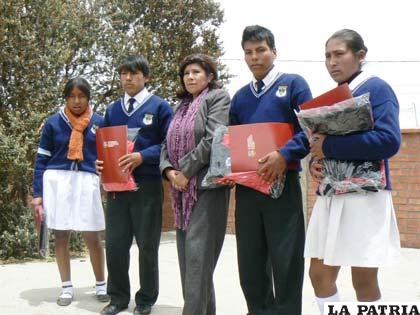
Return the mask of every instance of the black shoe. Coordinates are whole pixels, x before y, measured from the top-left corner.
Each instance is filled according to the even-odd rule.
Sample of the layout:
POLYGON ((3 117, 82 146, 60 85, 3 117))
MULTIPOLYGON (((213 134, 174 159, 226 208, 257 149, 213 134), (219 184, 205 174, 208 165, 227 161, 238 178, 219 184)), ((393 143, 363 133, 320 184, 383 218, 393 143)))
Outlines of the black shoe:
POLYGON ((122 311, 123 310, 127 309, 127 306, 124 306, 112 304, 108 304, 108 305, 104 307, 100 313, 102 315, 114 315, 122 311))
POLYGON ((152 305, 149 305, 145 304, 143 305, 137 305, 134 310, 133 315, 144 315, 149 314, 151 313, 152 305))

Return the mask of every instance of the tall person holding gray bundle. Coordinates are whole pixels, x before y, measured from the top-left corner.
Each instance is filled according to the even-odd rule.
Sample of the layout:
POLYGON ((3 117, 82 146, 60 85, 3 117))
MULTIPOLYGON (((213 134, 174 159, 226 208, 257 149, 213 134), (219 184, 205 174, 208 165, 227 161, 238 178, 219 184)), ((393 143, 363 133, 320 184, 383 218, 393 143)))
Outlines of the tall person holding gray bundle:
POLYGON ((386 181, 386 188, 375 192, 371 191, 329 196, 318 196, 313 209, 308 228, 305 250, 305 257, 312 258, 309 273, 321 314, 325 303, 340 301, 336 281, 341 266, 351 266, 353 286, 356 292, 358 301, 369 302, 378 301, 381 297, 378 281, 378 268, 391 263, 398 259, 400 251, 399 234, 392 199, 388 159, 397 153, 401 140, 398 115, 399 111, 398 101, 392 89, 385 81, 362 70, 362 65, 366 57, 367 49, 361 36, 353 30, 343 29, 333 34, 325 43, 325 65, 332 79, 339 84, 348 83, 353 95, 358 96, 369 92, 369 100, 372 107, 374 122, 374 129, 340 136, 334 135, 314 134, 311 141, 311 153, 313 162, 310 167, 312 175, 316 181, 321 181, 323 177, 319 161, 325 158, 331 160, 364 161, 374 161, 383 160, 385 165, 386 181))
POLYGON ((239 272, 241 285, 248 307, 249 314, 255 315, 264 314, 297 315, 301 314, 303 276, 304 270, 303 250, 304 246, 304 221, 301 190, 299 180, 300 160, 309 153, 309 144, 298 123, 294 110, 299 110, 298 106, 312 98, 311 92, 307 83, 300 75, 283 73, 273 64, 277 55, 273 33, 264 27, 256 25, 246 27, 243 32, 242 45, 246 62, 254 77, 252 81, 237 92, 232 100, 230 112, 230 124, 235 125, 269 122, 291 123, 294 127, 294 134, 285 146, 262 157, 257 172, 266 182, 272 182, 286 173, 285 186, 282 194, 278 199, 274 199, 255 190, 240 185, 236 185, 236 210, 235 214, 239 272))
MULTIPOLYGON (((138 187, 137 191, 108 192, 107 197, 106 226, 106 253, 108 272, 108 293, 112 300, 102 311, 102 315, 113 315, 127 308, 130 301, 130 289, 129 270, 130 248, 135 237, 139 252, 139 265, 140 287, 135 296, 135 305, 134 314, 149 314, 158 297, 159 287, 158 252, 161 231, 163 194, 161 174, 159 168, 161 145, 166 136, 167 129, 172 117, 172 110, 167 102, 161 98, 150 93, 145 86, 150 77, 150 69, 147 60, 142 56, 128 56, 118 68, 125 95, 107 108, 104 120, 104 127, 123 125, 127 125, 129 130, 137 133, 134 142, 134 152, 120 157, 119 164, 124 171, 132 173, 138 187)), ((97 161, 97 170, 101 171, 105 166, 102 161, 97 161)))

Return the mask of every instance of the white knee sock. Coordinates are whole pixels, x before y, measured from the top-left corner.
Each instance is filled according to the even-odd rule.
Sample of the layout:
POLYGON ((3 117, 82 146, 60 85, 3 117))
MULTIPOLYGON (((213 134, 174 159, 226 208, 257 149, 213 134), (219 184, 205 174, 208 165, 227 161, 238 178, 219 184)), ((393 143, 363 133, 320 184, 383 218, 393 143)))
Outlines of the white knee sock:
POLYGON ((70 281, 64 281, 66 282, 62 282, 62 291, 60 295, 60 297, 65 298, 72 298, 73 296, 73 289, 72 282, 70 281))
POLYGON ((107 286, 105 281, 96 281, 96 295, 103 295, 107 294, 107 286))
POLYGON ((324 304, 328 302, 339 302, 340 300, 340 296, 339 298, 338 290, 334 295, 327 297, 323 298, 315 297, 320 311, 320 314, 323 315, 324 313, 324 304))

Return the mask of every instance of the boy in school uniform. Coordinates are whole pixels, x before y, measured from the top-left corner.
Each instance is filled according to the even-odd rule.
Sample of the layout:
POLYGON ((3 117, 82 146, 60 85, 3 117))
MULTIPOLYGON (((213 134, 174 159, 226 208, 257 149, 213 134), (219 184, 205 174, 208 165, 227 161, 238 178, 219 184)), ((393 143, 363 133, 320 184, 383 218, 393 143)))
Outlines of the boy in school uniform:
POLYGON ((247 26, 243 32, 242 43, 246 62, 254 77, 250 83, 239 90, 232 99, 230 113, 230 125, 236 125, 267 122, 293 123, 295 134, 284 147, 270 153, 258 160, 260 164, 257 173, 270 183, 286 173, 285 188, 279 199, 273 199, 257 191, 240 185, 236 185, 236 211, 235 215, 239 273, 241 285, 247 303, 249 314, 256 315, 262 314, 291 315, 301 315, 302 290, 304 269, 303 251, 304 247, 304 222, 301 191, 299 180, 300 162, 309 152, 309 144, 298 123, 293 109, 299 110, 298 106, 312 98, 311 92, 305 80, 300 75, 283 73, 273 64, 277 54, 273 35, 271 31, 261 26, 247 26))
MULTIPOLYGON (((137 191, 111 192, 107 194, 106 228, 106 254, 108 273, 108 293, 111 298, 110 303, 100 313, 104 315, 114 315, 127 308, 130 300, 129 262, 130 250, 134 236, 139 250, 139 265, 140 287, 135 296, 136 307, 133 314, 149 314, 158 296, 159 289, 158 250, 160 239, 162 220, 163 189, 159 166, 161 143, 165 139, 168 127, 172 118, 173 112, 168 102, 157 96, 150 93, 145 86, 149 79, 150 73, 149 64, 143 56, 129 56, 123 61, 118 70, 124 92, 124 96, 109 106, 106 111, 104 119, 104 127, 110 126, 127 125, 130 132, 137 133, 134 145, 134 151, 120 158, 119 162, 124 171, 131 172, 138 187, 137 191)), ((97 170, 101 171, 105 166, 102 161, 97 161, 97 170)))

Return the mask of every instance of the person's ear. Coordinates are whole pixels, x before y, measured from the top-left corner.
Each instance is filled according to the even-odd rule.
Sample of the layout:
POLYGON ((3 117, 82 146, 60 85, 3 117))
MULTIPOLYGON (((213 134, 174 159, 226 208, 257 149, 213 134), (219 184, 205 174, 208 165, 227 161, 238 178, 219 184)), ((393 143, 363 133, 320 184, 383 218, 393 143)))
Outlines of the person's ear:
POLYGON ((207 78, 208 83, 212 82, 214 78, 214 74, 212 73, 210 73, 207 78))
POLYGON ((272 50, 274 55, 277 57, 277 52, 276 48, 273 48, 272 50))
POLYGON ((363 63, 365 61, 366 55, 366 51, 362 49, 363 50, 359 50, 356 55, 357 55, 357 58, 358 56, 360 62, 363 63))

